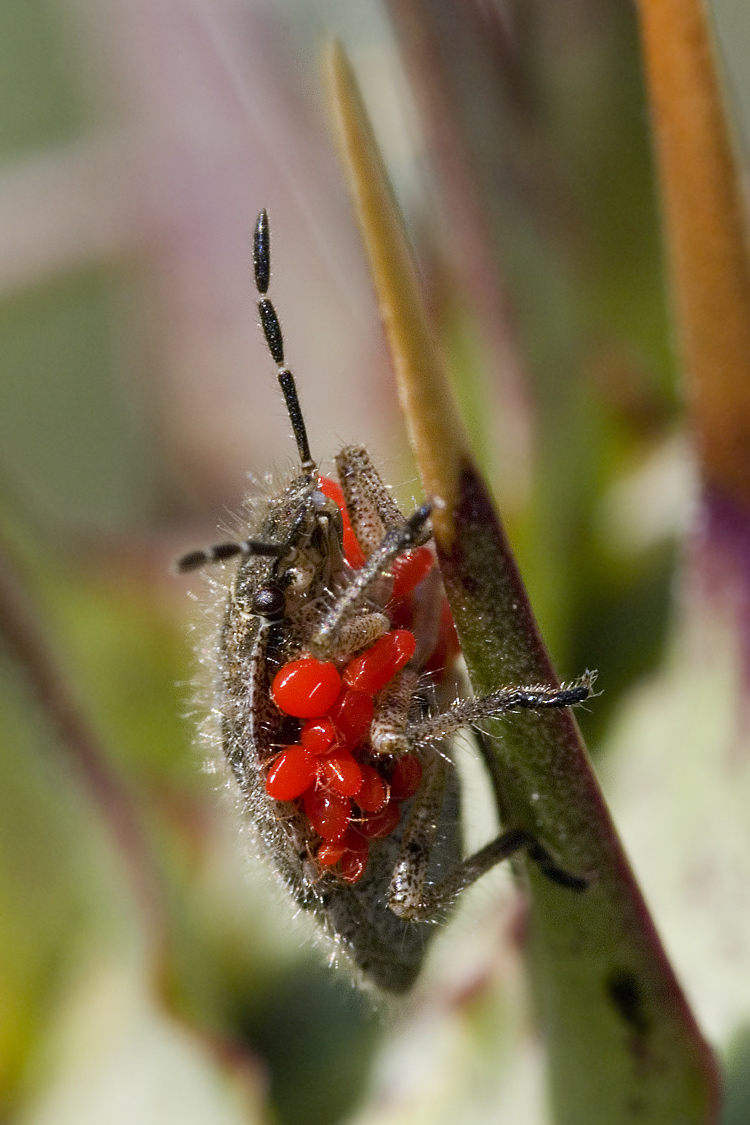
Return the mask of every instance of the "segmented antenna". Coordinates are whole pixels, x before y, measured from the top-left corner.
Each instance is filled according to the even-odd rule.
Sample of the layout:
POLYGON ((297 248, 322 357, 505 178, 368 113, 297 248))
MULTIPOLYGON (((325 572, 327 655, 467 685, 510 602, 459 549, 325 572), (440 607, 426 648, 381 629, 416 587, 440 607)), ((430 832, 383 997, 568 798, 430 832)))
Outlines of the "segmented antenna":
POLYGON ((266 295, 270 278, 270 233, 267 212, 263 208, 258 217, 254 233, 253 256, 255 280, 259 295, 258 307, 262 329, 271 355, 278 368, 277 376, 283 393, 299 454, 302 469, 304 473, 313 473, 317 467, 311 456, 308 437, 293 375, 284 362, 283 338, 278 318, 272 302, 266 295))
POLYGON ((239 554, 251 556, 282 557, 289 549, 287 543, 279 544, 273 544, 250 540, 239 541, 217 544, 207 548, 195 550, 185 554, 176 561, 175 568, 178 573, 189 572, 211 563, 225 561, 239 554))
MULTIPOLYGON (((316 465, 311 456, 307 434, 293 375, 284 364, 284 352, 282 331, 273 304, 266 296, 270 278, 270 233, 267 213, 264 208, 259 214, 254 231, 253 256, 255 280, 259 296, 258 306, 261 323, 268 348, 278 368, 277 375, 286 404, 298 450, 303 473, 313 475, 316 471, 316 465)), ((180 572, 195 570, 207 564, 224 561, 237 555, 274 557, 281 558, 289 551, 304 522, 305 512, 303 508, 288 538, 284 543, 270 543, 254 540, 221 543, 185 554, 176 562, 176 569, 180 572)))

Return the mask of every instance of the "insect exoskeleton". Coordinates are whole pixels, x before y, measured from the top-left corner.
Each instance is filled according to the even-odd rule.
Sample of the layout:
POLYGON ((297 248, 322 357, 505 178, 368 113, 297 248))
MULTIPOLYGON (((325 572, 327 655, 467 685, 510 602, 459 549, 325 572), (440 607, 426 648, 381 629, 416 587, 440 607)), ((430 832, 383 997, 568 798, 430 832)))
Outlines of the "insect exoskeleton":
POLYGON ((362 447, 347 447, 336 457, 337 480, 320 475, 311 454, 294 378, 285 364, 282 332, 268 293, 271 239, 265 210, 256 223, 253 254, 261 323, 285 399, 300 459, 300 474, 258 509, 245 538, 189 553, 177 563, 180 570, 240 558, 228 571, 212 675, 222 748, 268 858, 299 904, 314 913, 327 933, 369 981, 393 993, 408 989, 418 974, 429 940, 458 894, 501 860, 523 849, 552 881, 577 892, 586 888, 587 880, 560 867, 546 846, 525 828, 510 828, 473 856, 463 859, 459 817, 459 783, 446 740, 458 730, 518 708, 568 707, 590 696, 592 675, 566 686, 503 687, 487 696, 445 705, 440 691, 459 649, 430 540, 429 503, 404 517, 362 447))

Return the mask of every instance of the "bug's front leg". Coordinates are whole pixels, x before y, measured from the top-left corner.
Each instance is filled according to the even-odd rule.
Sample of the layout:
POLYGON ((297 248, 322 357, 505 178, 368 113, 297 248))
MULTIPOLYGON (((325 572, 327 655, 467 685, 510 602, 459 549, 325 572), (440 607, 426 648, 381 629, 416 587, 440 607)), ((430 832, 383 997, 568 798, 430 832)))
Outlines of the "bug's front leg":
POLYGON ((363 613, 363 608, 371 597, 374 588, 393 561, 406 551, 423 541, 424 527, 428 520, 431 509, 429 505, 423 505, 398 527, 388 532, 362 568, 356 571, 350 581, 321 620, 309 641, 308 648, 316 656, 325 660, 330 653, 339 648, 339 638, 348 621, 363 613))
POLYGON ((374 466, 366 449, 360 446, 348 446, 341 450, 336 459, 336 468, 355 535, 367 559, 379 547, 388 532, 401 528, 405 522, 405 517, 393 499, 374 466))
POLYGON ((589 880, 560 866, 550 852, 530 830, 521 827, 508 829, 471 856, 459 862, 437 883, 427 886, 426 879, 437 834, 450 765, 436 754, 427 768, 403 834, 401 846, 388 891, 388 907, 399 917, 416 922, 433 921, 452 904, 459 894, 500 862, 524 851, 550 881, 568 889, 580 892, 589 887, 589 880))
POLYGON ((307 643, 310 653, 322 660, 354 650, 352 638, 364 637, 359 648, 375 639, 365 635, 368 627, 362 623, 371 616, 386 621, 381 633, 387 630, 389 621, 377 610, 388 605, 393 589, 391 569, 396 560, 410 549, 424 545, 432 534, 428 522, 432 505, 422 505, 407 519, 391 497, 364 447, 349 446, 335 458, 345 505, 345 513, 366 561, 349 575, 349 580, 312 630, 307 643))

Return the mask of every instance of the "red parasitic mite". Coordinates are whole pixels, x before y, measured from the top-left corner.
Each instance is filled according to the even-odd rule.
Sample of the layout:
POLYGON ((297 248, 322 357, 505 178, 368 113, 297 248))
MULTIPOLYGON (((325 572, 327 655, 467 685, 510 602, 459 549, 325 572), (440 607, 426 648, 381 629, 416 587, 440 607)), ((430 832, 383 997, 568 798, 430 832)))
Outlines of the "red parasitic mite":
POLYGON ((592 674, 569 685, 504 686, 488 695, 444 705, 440 686, 459 650, 431 544, 429 502, 404 517, 362 447, 345 447, 336 458, 337 481, 320 475, 311 454, 294 378, 285 363, 282 330, 267 292, 270 278, 270 237, 266 210, 256 220, 253 257, 261 326, 278 374, 300 460, 299 474, 272 496, 249 506, 242 538, 188 553, 176 565, 185 572, 213 563, 227 564, 215 584, 221 595, 221 614, 210 656, 218 739, 268 859, 299 905, 311 912, 365 980, 391 992, 404 992, 415 980, 436 927, 461 891, 502 860, 522 850, 553 883, 581 893, 589 881, 559 865, 547 847, 525 828, 509 828, 473 856, 463 858, 459 820, 459 781, 446 741, 459 730, 518 709, 568 708, 591 696, 592 674))

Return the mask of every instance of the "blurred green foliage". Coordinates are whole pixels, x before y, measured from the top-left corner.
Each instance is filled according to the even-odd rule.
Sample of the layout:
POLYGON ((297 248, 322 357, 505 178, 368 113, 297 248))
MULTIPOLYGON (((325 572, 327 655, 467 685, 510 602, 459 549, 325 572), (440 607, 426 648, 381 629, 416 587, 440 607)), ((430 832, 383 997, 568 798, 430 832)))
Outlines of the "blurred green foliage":
POLYGON ((3 46, 0 74, 0 102, 2 106, 2 130, 0 134, 0 153, 5 158, 74 136, 83 126, 88 111, 71 69, 72 26, 68 22, 64 9, 52 0, 7 0, 0 11, 0 40, 3 46))

